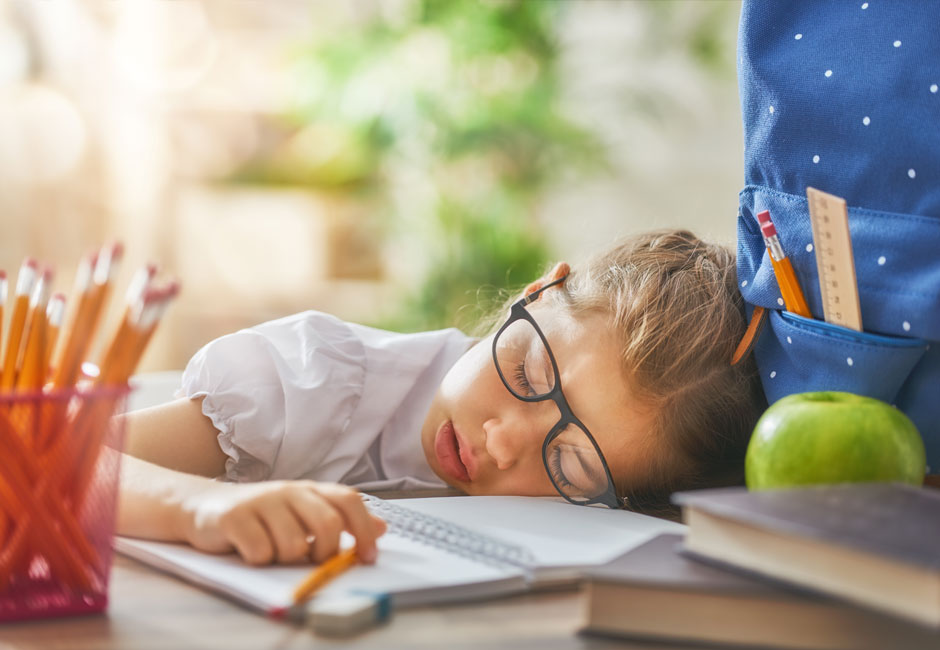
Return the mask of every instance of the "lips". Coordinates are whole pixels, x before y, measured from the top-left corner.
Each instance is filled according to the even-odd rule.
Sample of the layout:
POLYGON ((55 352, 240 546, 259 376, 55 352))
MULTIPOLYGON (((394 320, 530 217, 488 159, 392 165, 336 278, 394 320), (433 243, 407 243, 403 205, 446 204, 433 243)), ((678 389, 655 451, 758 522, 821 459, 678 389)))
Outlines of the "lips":
POLYGON ((461 457, 461 451, 464 451, 464 455, 469 453, 469 449, 461 450, 453 423, 448 421, 441 425, 435 436, 434 447, 436 458, 443 472, 453 479, 458 481, 465 482, 469 481, 470 477, 467 467, 461 457))

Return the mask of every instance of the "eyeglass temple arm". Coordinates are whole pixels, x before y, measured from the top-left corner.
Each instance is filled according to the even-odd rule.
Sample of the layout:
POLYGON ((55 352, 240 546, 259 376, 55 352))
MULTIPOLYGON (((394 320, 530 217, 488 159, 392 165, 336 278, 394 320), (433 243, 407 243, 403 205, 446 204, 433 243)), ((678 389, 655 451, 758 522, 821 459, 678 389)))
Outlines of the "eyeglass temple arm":
POLYGON ((566 279, 568 274, 565 275, 546 284, 530 294, 522 298, 518 304, 525 306, 537 300, 542 293, 549 288, 563 283, 566 279))

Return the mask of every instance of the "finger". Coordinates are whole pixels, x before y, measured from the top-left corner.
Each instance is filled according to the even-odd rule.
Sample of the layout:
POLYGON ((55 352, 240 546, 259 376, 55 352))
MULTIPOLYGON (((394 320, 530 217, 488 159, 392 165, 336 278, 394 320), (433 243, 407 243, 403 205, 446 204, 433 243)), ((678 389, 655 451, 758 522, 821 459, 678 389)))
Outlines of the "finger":
POLYGON ((383 535, 387 532, 388 526, 385 520, 378 516, 373 514, 370 511, 369 515, 371 519, 371 523, 375 531, 377 539, 383 535))
POLYGON ((227 538, 246 562, 255 565, 269 564, 274 559, 274 547, 266 528, 255 514, 249 510, 232 517, 223 519, 220 525, 227 538))
POLYGON ((357 491, 348 487, 332 484, 316 486, 318 493, 339 511, 345 523, 345 528, 356 538, 357 554, 364 563, 373 563, 377 555, 376 538, 385 532, 385 525, 383 521, 371 515, 357 491))
POLYGON ((308 532, 302 520, 298 519, 291 508, 282 500, 274 500, 258 503, 256 511, 274 544, 275 554, 274 561, 278 563, 295 563, 306 560, 309 550, 309 545, 307 541, 308 532))
POLYGON ((305 527, 314 537, 313 545, 309 552, 313 561, 319 563, 328 559, 337 553, 339 549, 340 538, 345 523, 343 518, 336 508, 318 494, 310 490, 300 490, 290 504, 294 514, 302 521, 305 527))

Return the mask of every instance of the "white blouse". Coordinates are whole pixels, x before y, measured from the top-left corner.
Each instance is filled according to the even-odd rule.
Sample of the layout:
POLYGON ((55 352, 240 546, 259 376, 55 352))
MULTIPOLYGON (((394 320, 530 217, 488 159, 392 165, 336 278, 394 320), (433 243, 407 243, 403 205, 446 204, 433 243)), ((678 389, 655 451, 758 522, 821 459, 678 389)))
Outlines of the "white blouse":
POLYGON ((392 333, 346 322, 325 313, 308 311, 239 331, 212 341, 195 354, 183 372, 181 394, 191 398, 204 397, 201 408, 220 432, 217 439, 227 458, 224 479, 239 482, 272 479, 309 479, 338 482, 364 489, 414 489, 445 485, 428 466, 420 442, 420 432, 429 406, 443 376, 475 340, 455 329, 409 334, 392 333))

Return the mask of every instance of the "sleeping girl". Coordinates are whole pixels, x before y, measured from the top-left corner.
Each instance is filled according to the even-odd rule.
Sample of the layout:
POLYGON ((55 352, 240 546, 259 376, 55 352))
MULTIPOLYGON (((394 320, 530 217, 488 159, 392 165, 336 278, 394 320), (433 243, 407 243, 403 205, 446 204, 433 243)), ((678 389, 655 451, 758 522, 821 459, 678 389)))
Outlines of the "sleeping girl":
POLYGON ((118 514, 118 534, 187 543, 208 552, 237 552, 251 564, 321 561, 335 553, 343 530, 354 535, 361 560, 372 562, 385 524, 367 511, 356 490, 409 489, 450 486, 468 494, 559 496, 576 505, 598 505, 675 518, 669 497, 673 491, 742 483, 744 453, 755 421, 766 404, 751 361, 732 366, 729 360, 746 327, 732 253, 684 231, 658 231, 630 238, 574 267, 562 262, 524 288, 488 335, 476 340, 454 329, 400 335, 349 323, 311 310, 224 336, 204 346, 187 365, 177 401, 126 414, 126 442, 118 514))

